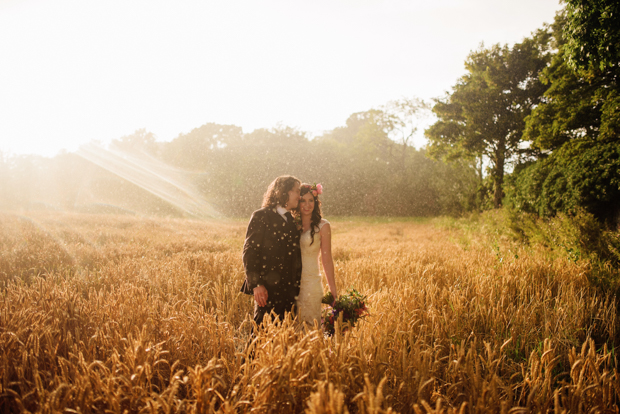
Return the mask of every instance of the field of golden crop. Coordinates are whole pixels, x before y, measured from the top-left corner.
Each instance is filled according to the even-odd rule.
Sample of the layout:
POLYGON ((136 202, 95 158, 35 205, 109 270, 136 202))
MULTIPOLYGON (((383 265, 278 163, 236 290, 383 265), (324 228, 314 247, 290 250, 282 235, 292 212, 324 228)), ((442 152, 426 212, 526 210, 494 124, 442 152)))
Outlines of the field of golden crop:
POLYGON ((615 299, 591 288, 587 280, 588 263, 554 259, 533 248, 525 248, 500 237, 476 236, 429 221, 333 220, 334 254, 339 288, 355 287, 367 296, 372 315, 353 329, 328 339, 315 330, 304 331, 288 320, 282 325, 267 324, 253 342, 254 358, 248 358, 246 346, 251 328, 252 298, 238 293, 243 277, 241 254, 246 221, 213 222, 172 219, 37 213, 25 215, 0 214, 0 412, 180 412, 371 413, 394 412, 618 412, 620 393, 616 348, 620 343, 618 311, 615 299))

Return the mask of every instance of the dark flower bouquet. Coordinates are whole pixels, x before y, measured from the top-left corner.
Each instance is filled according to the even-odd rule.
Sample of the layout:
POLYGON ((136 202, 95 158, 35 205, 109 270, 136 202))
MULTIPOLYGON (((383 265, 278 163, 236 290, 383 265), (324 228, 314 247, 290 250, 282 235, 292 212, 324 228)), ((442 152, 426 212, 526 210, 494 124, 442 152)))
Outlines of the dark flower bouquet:
POLYGON ((369 315, 366 303, 366 297, 354 289, 349 289, 346 294, 339 296, 335 302, 331 292, 327 293, 322 299, 322 303, 329 305, 323 312, 322 322, 325 333, 330 336, 335 333, 335 324, 342 315, 343 330, 347 330, 350 327, 354 327, 358 320, 369 315))

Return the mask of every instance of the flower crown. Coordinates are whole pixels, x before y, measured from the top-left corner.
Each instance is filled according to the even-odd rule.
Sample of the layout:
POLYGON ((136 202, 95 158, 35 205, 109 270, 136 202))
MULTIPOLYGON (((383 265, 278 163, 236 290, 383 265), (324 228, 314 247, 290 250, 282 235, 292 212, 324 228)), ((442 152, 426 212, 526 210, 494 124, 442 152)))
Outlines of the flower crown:
POLYGON ((318 183, 319 184, 315 183, 313 185, 305 184, 307 185, 302 185, 301 188, 305 188, 309 190, 313 195, 315 197, 323 193, 323 188, 322 184, 318 183))

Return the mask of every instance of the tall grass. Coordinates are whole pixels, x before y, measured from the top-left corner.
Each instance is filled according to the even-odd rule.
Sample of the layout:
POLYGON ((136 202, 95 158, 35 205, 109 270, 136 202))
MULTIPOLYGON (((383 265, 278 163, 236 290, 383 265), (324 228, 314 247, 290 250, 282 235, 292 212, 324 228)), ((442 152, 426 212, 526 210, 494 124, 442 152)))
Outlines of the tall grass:
POLYGON ((499 235, 495 239, 458 226, 438 226, 428 222, 373 222, 338 220, 333 222, 336 275, 341 290, 351 286, 368 295, 372 314, 355 329, 326 338, 317 330, 302 330, 290 319, 278 325, 268 321, 250 343, 252 300, 238 292, 243 278, 241 251, 246 223, 76 215, 32 215, 0 214, 0 356, 0 412, 289 412, 330 413, 534 411, 617 411, 620 393, 616 354, 620 336, 616 298, 589 283, 589 263, 550 256, 499 235))
POLYGON ((620 232, 603 225, 591 214, 582 209, 578 209, 571 214, 560 213, 552 218, 542 218, 535 215, 507 209, 500 209, 472 215, 461 219, 447 218, 435 219, 436 223, 443 227, 462 230, 460 242, 474 239, 479 243, 485 243, 498 249, 500 239, 504 245, 525 246, 550 259, 561 258, 571 261, 585 263, 588 267, 586 274, 591 284, 603 291, 608 291, 620 296, 620 232))

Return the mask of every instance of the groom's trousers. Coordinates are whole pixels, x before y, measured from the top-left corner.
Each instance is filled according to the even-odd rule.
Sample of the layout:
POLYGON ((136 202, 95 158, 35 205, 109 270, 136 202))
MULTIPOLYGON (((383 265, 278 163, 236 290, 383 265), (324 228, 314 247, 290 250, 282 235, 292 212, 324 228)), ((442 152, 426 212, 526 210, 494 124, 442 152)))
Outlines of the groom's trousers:
POLYGON ((286 312, 294 312, 295 301, 279 301, 275 304, 269 303, 263 307, 258 306, 255 301, 254 306, 254 313, 253 318, 257 325, 261 324, 265 315, 270 314, 273 310, 273 313, 278 320, 282 321, 284 319, 286 312))

